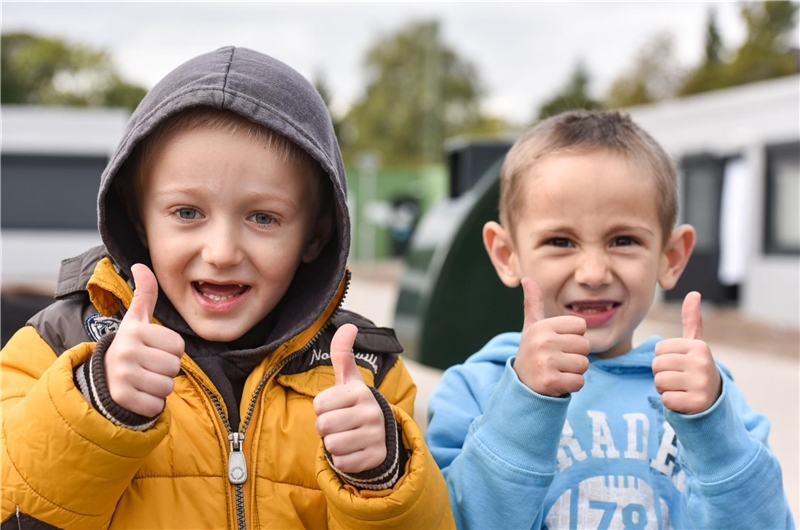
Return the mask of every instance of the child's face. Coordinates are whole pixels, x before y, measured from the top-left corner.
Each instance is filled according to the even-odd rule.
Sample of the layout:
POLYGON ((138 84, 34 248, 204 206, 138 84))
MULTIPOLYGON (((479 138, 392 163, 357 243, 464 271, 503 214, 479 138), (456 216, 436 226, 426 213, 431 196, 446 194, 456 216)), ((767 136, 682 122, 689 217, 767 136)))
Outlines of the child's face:
POLYGON ((664 245, 658 210, 656 184, 622 156, 604 152, 587 154, 550 156, 535 166, 536 176, 524 184, 524 210, 519 213, 514 235, 507 252, 505 273, 498 268, 501 278, 508 285, 515 285, 525 276, 535 279, 542 291, 545 316, 574 315, 585 319, 592 352, 607 358, 620 355, 630 350, 634 330, 645 317, 653 301, 656 283, 662 281, 670 289, 678 277, 674 275, 672 242, 664 245))
POLYGON ((150 171, 144 177, 139 197, 141 219, 155 274, 164 293, 196 334, 205 340, 228 342, 239 338, 272 311, 287 290, 299 264, 316 258, 324 242, 318 237, 316 207, 311 175, 303 174, 298 163, 283 163, 273 150, 260 142, 237 135, 201 128, 182 132, 166 141, 153 155, 150 171))

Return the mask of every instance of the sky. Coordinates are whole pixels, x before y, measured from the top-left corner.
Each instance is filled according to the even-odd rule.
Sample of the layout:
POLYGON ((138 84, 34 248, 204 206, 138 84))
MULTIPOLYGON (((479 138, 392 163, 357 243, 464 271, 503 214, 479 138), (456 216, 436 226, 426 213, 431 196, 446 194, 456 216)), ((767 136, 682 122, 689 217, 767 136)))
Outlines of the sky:
POLYGON ((733 48, 743 40, 745 32, 737 3, 672 2, 444 3, 432 2, 410 3, 299 3, 221 3, 21 2, 2 1, 2 32, 25 31, 101 47, 110 51, 125 79, 149 88, 174 67, 196 55, 230 44, 256 49, 284 61, 310 79, 322 74, 332 94, 334 112, 341 114, 363 94, 362 59, 371 44, 415 20, 439 20, 442 39, 462 57, 476 65, 485 93, 482 110, 515 123, 529 123, 539 106, 564 85, 579 59, 585 63, 592 77, 591 91, 597 98, 605 95, 614 79, 631 67, 641 47, 661 32, 673 34, 678 62, 687 68, 701 61, 707 13, 713 5, 724 44, 733 48))

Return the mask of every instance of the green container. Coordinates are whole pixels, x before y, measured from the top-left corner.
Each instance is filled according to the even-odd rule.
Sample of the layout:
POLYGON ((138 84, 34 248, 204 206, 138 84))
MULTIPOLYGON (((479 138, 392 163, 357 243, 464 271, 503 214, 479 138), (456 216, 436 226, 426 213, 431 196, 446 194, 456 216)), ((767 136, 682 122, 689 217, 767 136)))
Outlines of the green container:
POLYGON ((500 282, 485 250, 482 239, 482 228, 487 221, 498 219, 499 175, 502 159, 491 167, 469 191, 454 199, 444 200, 434 205, 420 222, 411 241, 402 276, 394 323, 395 329, 408 357, 428 366, 443 369, 462 362, 498 333, 521 330, 523 319, 523 300, 521 287, 510 289, 500 282))

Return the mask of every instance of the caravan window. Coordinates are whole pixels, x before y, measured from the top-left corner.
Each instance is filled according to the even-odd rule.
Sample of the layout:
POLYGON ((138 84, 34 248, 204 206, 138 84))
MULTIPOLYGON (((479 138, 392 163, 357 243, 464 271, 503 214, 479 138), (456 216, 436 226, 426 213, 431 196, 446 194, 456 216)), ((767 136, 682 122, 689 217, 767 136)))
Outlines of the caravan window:
POLYGON ((800 254, 800 143, 793 143, 767 147, 767 189, 765 249, 767 253, 786 254, 800 254))

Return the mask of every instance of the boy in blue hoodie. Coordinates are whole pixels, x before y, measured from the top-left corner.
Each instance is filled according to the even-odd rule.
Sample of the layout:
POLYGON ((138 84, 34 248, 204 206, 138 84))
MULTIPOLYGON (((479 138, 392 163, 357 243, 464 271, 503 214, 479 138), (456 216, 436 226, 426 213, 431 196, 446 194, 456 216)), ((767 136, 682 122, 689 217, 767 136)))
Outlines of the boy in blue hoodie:
POLYGON ((677 212, 676 170, 667 153, 645 132, 619 112, 568 112, 541 122, 518 140, 507 155, 501 173, 500 223, 488 222, 483 230, 484 244, 500 279, 509 287, 523 286, 525 301, 523 331, 498 335, 465 363, 448 369, 430 400, 427 442, 445 475, 458 528, 794 528, 783 487, 780 465, 767 445, 768 419, 749 408, 726 368, 716 362, 703 339, 699 292, 688 293, 682 306, 683 338, 650 337, 635 348, 631 338, 652 305, 656 283, 665 289, 674 288, 692 252, 696 234, 689 224, 674 228, 677 212))

